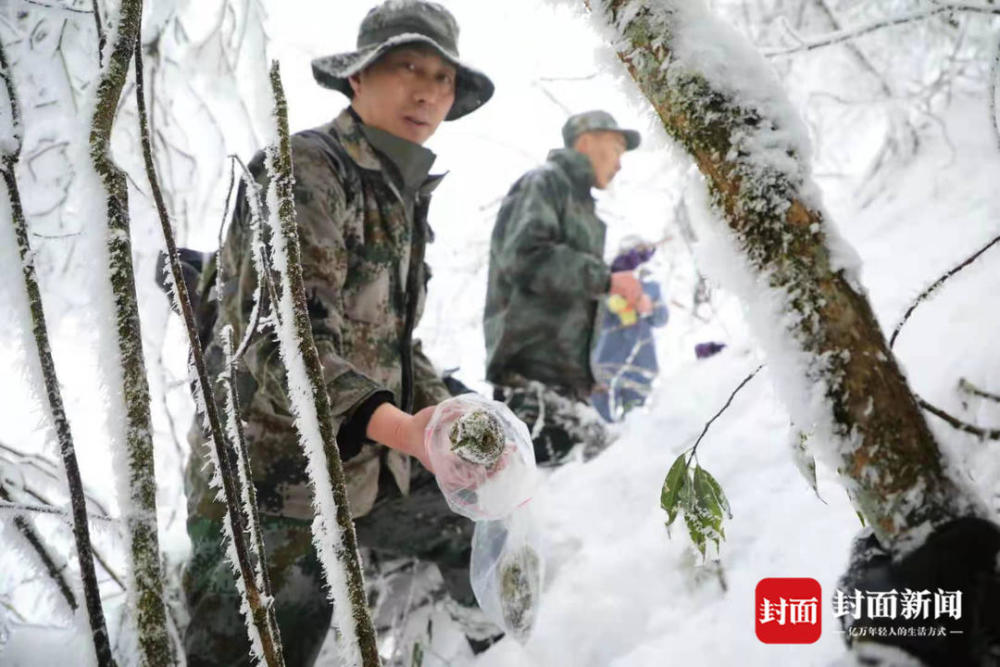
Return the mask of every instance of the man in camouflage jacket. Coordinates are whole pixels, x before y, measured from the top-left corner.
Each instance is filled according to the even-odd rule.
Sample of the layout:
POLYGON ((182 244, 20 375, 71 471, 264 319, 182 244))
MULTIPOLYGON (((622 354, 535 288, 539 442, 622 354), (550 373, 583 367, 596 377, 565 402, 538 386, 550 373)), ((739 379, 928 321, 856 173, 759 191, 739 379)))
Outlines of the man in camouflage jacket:
MULTIPOLYGON (((474 602, 467 576, 471 522, 449 512, 430 472, 410 463, 410 455, 424 460, 423 430, 436 404, 450 395, 412 335, 422 311, 429 271, 424 261, 425 245, 433 239, 427 218, 430 196, 442 177, 428 175, 435 155, 421 146, 443 120, 457 119, 487 102, 494 88, 488 78, 458 61, 455 19, 440 5, 412 0, 392 0, 373 9, 361 24, 357 51, 316 59, 312 69, 319 84, 345 92, 353 103, 328 124, 293 135, 291 142, 295 203, 309 316, 329 393, 359 543, 381 555, 419 557, 436 562, 453 597, 466 605, 474 602)), ((272 330, 254 332, 239 379, 247 436, 286 665, 312 665, 327 633, 332 611, 310 533, 313 512, 306 463, 293 426, 283 366, 272 330)), ((224 510, 209 482, 208 442, 197 426, 186 476, 192 556, 183 580, 191 620, 184 640, 189 666, 249 664, 249 643, 238 611, 239 598, 221 540, 224 510)), ((224 284, 216 330, 229 323, 239 341, 250 324, 258 278, 253 267, 250 223, 254 193, 242 189, 218 264, 224 284)), ((260 186, 267 187, 261 153, 248 166, 260 186)), ((217 334, 209 344, 208 359, 219 359, 217 334)))
POLYGON ((605 189, 619 170, 622 153, 637 147, 641 137, 633 130, 622 130, 608 112, 593 111, 570 116, 563 128, 564 148, 551 151, 545 164, 516 180, 503 202, 492 234, 484 325, 487 359, 486 378, 495 385, 495 398, 506 402, 533 434, 537 461, 554 461, 581 442, 591 451, 604 447, 606 435, 594 412, 583 404, 596 385, 590 366, 591 339, 598 300, 610 293, 620 294, 634 307, 643 293, 637 280, 630 271, 612 272, 603 260, 606 225, 597 217, 591 188, 605 189))

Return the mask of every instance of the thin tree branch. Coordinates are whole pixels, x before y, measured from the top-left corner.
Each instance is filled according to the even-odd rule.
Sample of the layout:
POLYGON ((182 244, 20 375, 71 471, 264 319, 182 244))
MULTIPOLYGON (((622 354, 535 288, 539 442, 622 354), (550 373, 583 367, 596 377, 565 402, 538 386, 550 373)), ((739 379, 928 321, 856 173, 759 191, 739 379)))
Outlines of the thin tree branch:
POLYGON ((267 555, 263 539, 256 493, 248 450, 239 407, 239 395, 236 382, 237 370, 237 360, 233 353, 232 327, 227 324, 222 331, 223 353, 227 365, 222 379, 225 389, 225 398, 227 405, 227 430, 230 446, 234 451, 241 489, 241 503, 250 538, 249 547, 256 559, 255 584, 260 593, 256 601, 250 600, 253 620, 261 634, 267 636, 270 644, 264 644, 264 657, 269 665, 284 665, 283 650, 272 597, 267 555))
POLYGON ((960 420, 939 408, 918 397, 918 403, 920 407, 943 420, 956 429, 960 431, 972 434, 984 439, 1000 440, 1000 429, 985 429, 960 420))
POLYGON ((998 116, 997 100, 998 90, 1000 86, 1000 39, 998 39, 993 58, 990 73, 989 101, 990 122, 998 148, 1000 148, 1000 116, 998 116))
POLYGON ((901 330, 915 309, 946 282, 951 277, 969 265, 1000 241, 1000 234, 991 240, 984 246, 942 276, 922 292, 909 307, 895 327, 889 341, 889 347, 892 348, 901 330))
MULTIPOLYGON (((77 600, 63 574, 62 569, 58 566, 42 540, 35 531, 30 522, 24 516, 16 516, 14 520, 15 526, 36 553, 44 566, 46 571, 53 580, 69 607, 75 612, 78 608, 77 600)), ((0 480, 0 501, 11 502, 12 498, 3 486, 0 480)))
POLYGON ((99 4, 99 0, 92 0, 93 13, 94 15, 98 39, 98 63, 103 65, 103 52, 106 45, 106 37, 101 16, 99 4))
POLYGON ((757 374, 766 364, 761 364, 745 378, 740 383, 733 391, 723 406, 706 424, 691 449, 691 457, 695 457, 697 448, 714 421, 722 415, 728 408, 736 396, 757 374))
MULTIPOLYGON (((269 667, 280 667, 284 665, 276 621, 268 624, 269 592, 261 589, 254 575, 250 555, 250 548, 246 541, 247 519, 256 519, 256 513, 245 516, 241 509, 240 497, 248 492, 239 488, 243 479, 235 474, 237 469, 225 442, 224 433, 212 387, 210 383, 194 315, 168 214, 155 169, 143 91, 144 80, 140 36, 137 32, 135 49, 136 97, 139 117, 140 135, 145 166, 167 248, 175 299, 183 316, 202 400, 200 405, 208 420, 230 525, 229 537, 232 541, 237 558, 235 566, 243 585, 261 646, 263 659, 269 667)), ((258 524, 249 528, 251 535, 260 533, 258 524)))
POLYGON ((782 48, 764 48, 761 52, 766 58, 790 55, 841 43, 883 29, 923 20, 942 14, 962 11, 985 14, 1000 14, 1000 7, 957 2, 941 2, 922 9, 889 17, 885 17, 814 38, 792 47, 782 48))
MULTIPOLYGON (((893 93, 886 79, 878 70, 860 47, 852 41, 847 41, 846 47, 859 63, 863 69, 867 71, 877 80, 882 91, 887 97, 892 97, 893 93)), ((843 26, 838 17, 834 11, 830 6, 827 0, 815 0, 816 5, 825 16, 836 31, 843 31, 843 26)))
POLYGON ((93 13, 92 10, 81 9, 77 8, 43 3, 38 0, 22 0, 26 3, 48 9, 51 9, 59 11, 64 11, 72 13, 89 14, 93 13))
POLYGON ((34 258, 30 245, 15 170, 21 152, 22 130, 19 102, 5 52, 0 43, 0 73, 11 108, 13 133, 16 143, 12 150, 2 154, 2 173, 11 207, 11 220, 17 240, 25 289, 29 305, 39 364, 41 368, 50 414, 58 439, 69 491, 73 517, 73 531, 96 657, 101 667, 114 665, 93 559, 83 485, 79 469, 71 430, 65 411, 50 345, 40 291, 35 273, 34 258))
POLYGON ((281 318, 282 358, 292 360, 304 370, 308 384, 303 395, 289 390, 294 412, 311 417, 295 419, 295 424, 309 464, 307 468, 312 485, 317 516, 313 526, 313 540, 334 600, 334 617, 338 632, 337 650, 345 665, 376 666, 380 664, 375 633, 367 603, 363 577, 358 557, 357 539, 349 509, 344 472, 338 450, 329 397, 307 312, 294 203, 292 160, 286 101, 282 87, 278 62, 273 61, 270 74, 278 133, 278 145, 267 150, 267 165, 277 209, 268 220, 272 228, 270 238, 281 285, 281 300, 274 303, 274 309, 283 308, 287 316, 281 318), (304 419, 314 419, 319 433, 307 434, 302 431, 304 419), (285 321, 290 312, 292 321, 285 321))
POLYGON ((964 378, 960 378, 959 383, 959 388, 966 392, 992 401, 1000 403, 1000 395, 987 392, 979 388, 964 378))
MULTIPOLYGON (((45 504, 39 505, 5 501, 0 501, 0 513, 6 512, 21 513, 32 513, 50 515, 74 519, 72 513, 51 505, 45 504)), ((116 523, 118 520, 114 518, 91 513, 87 513, 87 518, 91 520, 109 523, 116 523)))

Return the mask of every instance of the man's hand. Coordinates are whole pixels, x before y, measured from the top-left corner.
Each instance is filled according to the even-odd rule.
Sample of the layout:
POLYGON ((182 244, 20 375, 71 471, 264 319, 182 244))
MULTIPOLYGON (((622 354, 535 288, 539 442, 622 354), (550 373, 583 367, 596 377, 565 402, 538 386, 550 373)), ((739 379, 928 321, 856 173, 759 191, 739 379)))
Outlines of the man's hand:
POLYGON ((384 403, 375 410, 368 423, 366 433, 368 438, 408 455, 416 457, 428 471, 433 472, 424 443, 424 432, 434 412, 436 406, 427 407, 412 415, 405 413, 389 403, 384 403))
POLYGON ((609 293, 619 295, 626 300, 629 307, 636 309, 638 302, 644 294, 640 282, 631 271, 620 271, 611 273, 611 284, 609 293))

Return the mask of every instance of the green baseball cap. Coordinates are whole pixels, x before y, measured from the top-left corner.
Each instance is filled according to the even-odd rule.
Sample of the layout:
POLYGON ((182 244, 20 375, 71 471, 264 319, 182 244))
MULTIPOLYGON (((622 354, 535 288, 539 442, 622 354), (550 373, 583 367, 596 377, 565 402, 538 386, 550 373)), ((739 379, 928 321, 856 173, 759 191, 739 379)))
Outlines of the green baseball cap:
POLYGON ((562 135, 566 147, 572 147, 578 137, 584 133, 594 131, 611 131, 619 133, 624 137, 626 144, 626 150, 632 150, 639 146, 642 137, 637 130, 620 128, 612 115, 604 110, 594 110, 573 115, 567 120, 562 129, 562 135))
POLYGON ((352 98, 353 92, 348 79, 368 67, 393 48, 410 44, 424 44, 430 46, 457 68, 455 98, 446 120, 455 120, 479 108, 493 96, 494 84, 485 74, 461 62, 457 47, 459 28, 453 15, 439 4, 422 0, 387 0, 369 11, 360 26, 355 51, 322 57, 312 60, 313 76, 321 86, 337 90, 352 98))

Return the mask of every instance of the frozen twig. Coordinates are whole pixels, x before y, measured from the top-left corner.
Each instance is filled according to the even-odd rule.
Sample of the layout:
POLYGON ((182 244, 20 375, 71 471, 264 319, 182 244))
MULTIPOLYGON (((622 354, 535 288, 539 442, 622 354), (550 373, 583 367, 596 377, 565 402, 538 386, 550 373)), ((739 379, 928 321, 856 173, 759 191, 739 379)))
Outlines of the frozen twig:
MULTIPOLYGON (((270 595, 260 589, 254 576, 250 553, 246 540, 246 518, 241 510, 240 496, 248 492, 238 488, 241 483, 253 483, 242 475, 233 475, 236 467, 226 446, 224 433, 206 366, 176 244, 163 197, 156 174, 143 92, 144 77, 140 41, 137 33, 135 51, 136 97, 144 162, 167 248, 173 286, 173 295, 184 320, 201 398, 199 407, 206 416, 215 453, 214 460, 217 466, 228 516, 228 535, 236 554, 235 568, 250 611, 252 625, 248 624, 251 643, 255 645, 259 642, 260 658, 270 667, 278 667, 284 664, 276 623, 267 623, 270 595)), ((250 531, 259 533, 259 527, 250 531)))
POLYGON ((725 403, 720 409, 706 424, 691 449, 691 458, 695 457, 697 448, 712 424, 718 418, 727 410, 736 396, 757 374, 766 364, 761 364, 753 371, 741 381, 739 385, 734 389, 725 403))
POLYGON ((981 389, 964 378, 960 378, 958 385, 960 389, 970 394, 978 396, 996 402, 1000 403, 1000 395, 994 394, 981 389))
POLYGON ((30 245, 15 170, 21 151, 22 131, 19 103, 10 68, 2 44, 0 44, 0 74, 11 109, 12 137, 13 145, 4 147, 0 158, 2 175, 11 207, 11 220, 17 240, 38 358, 44 381, 50 416, 57 435, 67 481, 73 516, 73 531, 89 620, 97 659, 102 667, 114 664, 94 566, 83 485, 78 466, 72 434, 64 406, 50 345, 40 291, 35 273, 34 258, 30 245))
POLYGON ((910 317, 914 310, 932 294, 937 290, 951 277, 972 263, 988 250, 1000 241, 1000 235, 998 235, 977 251, 947 272, 928 287, 916 298, 906 311, 901 319, 896 325, 890 338, 889 343, 890 348, 893 347, 896 340, 902 328, 910 317))
POLYGON ((100 0, 92 0, 93 11, 98 39, 98 62, 103 65, 103 52, 106 45, 106 36, 102 20, 99 3, 100 0))
POLYGON ((336 433, 322 368, 313 337, 307 309, 292 188, 293 182, 291 144, 288 127, 287 110, 278 64, 275 60, 270 74, 278 133, 278 145, 267 150, 267 167, 270 179, 269 193, 271 254, 280 286, 280 300, 274 303, 274 310, 282 312, 278 326, 281 355, 287 369, 290 401, 313 488, 316 517, 313 524, 313 539, 333 598, 338 654, 346 666, 376 667, 380 664, 375 633, 366 600, 364 582, 358 556, 357 540, 349 509, 345 478, 335 437, 336 433))
POLYGON ((918 403, 920 407, 941 419, 956 429, 960 431, 972 434, 984 439, 1000 440, 1000 429, 985 429, 960 420, 941 409, 929 403, 923 399, 918 398, 918 403))
POLYGON ((882 29, 924 20, 938 15, 957 12, 968 12, 986 14, 1000 14, 1000 7, 973 3, 953 2, 935 2, 929 6, 916 10, 877 19, 861 24, 849 27, 821 36, 805 40, 795 46, 784 48, 764 48, 761 53, 766 57, 786 56, 845 42, 882 29))
POLYGON ((1000 55, 1000 39, 998 39, 995 49, 990 71, 990 78, 988 107, 990 114, 990 123, 998 149, 1000 147, 1000 115, 998 115, 998 107, 997 96, 1000 91, 1000 55))
MULTIPOLYGON (((24 516, 15 516, 14 521, 16 527, 38 556, 46 571, 55 583, 70 609, 76 612, 78 604, 70 586, 63 575, 63 571, 56 563, 54 557, 50 554, 48 549, 29 521, 24 516)), ((0 500, 8 504, 13 500, 0 481, 0 500)))

